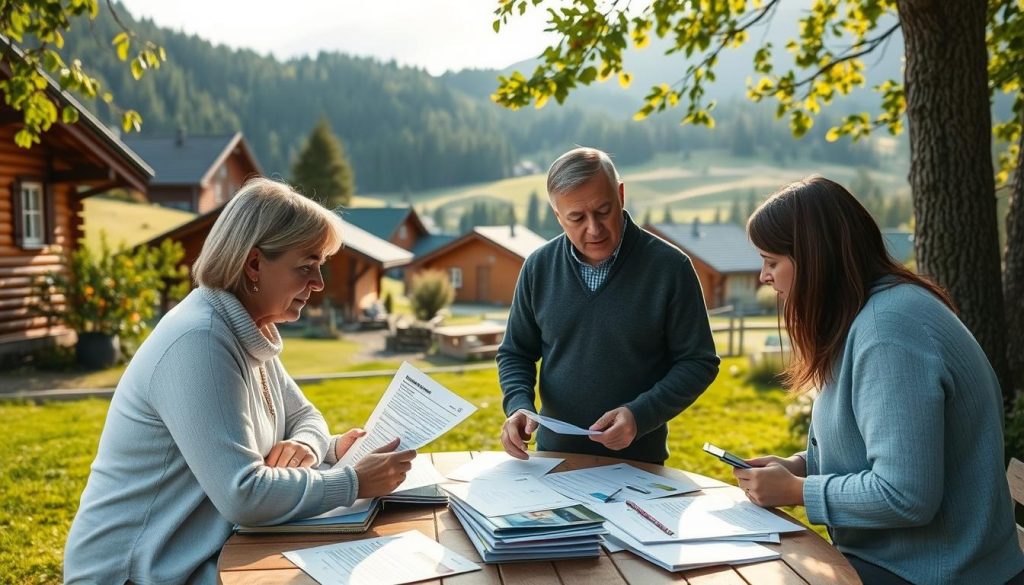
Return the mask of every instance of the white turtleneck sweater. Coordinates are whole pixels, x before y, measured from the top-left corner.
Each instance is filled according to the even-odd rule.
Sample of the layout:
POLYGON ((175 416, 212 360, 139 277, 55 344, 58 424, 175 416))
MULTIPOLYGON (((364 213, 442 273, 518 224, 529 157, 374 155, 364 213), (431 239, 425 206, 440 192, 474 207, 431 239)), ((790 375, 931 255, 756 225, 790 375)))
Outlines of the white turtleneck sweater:
POLYGON ((357 475, 349 465, 322 471, 306 468, 270 468, 263 461, 275 443, 288 438, 311 446, 319 462, 334 463, 332 443, 325 421, 285 371, 278 357, 282 346, 276 327, 269 325, 261 332, 239 301, 225 290, 197 289, 162 319, 129 364, 114 394, 88 481, 66 543, 64 569, 67 583, 217 583, 216 559, 234 524, 267 525, 319 514, 336 507, 351 504, 358 491, 357 475), (264 368, 275 415, 270 414, 261 391, 260 368, 264 368))

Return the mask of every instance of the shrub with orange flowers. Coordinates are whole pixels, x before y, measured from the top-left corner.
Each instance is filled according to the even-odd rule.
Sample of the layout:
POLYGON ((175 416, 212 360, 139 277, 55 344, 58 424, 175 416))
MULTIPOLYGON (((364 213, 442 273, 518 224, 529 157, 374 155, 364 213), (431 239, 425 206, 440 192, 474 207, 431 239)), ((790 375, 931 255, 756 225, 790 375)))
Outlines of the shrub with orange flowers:
POLYGON ((158 247, 141 246, 130 250, 122 244, 112 251, 104 235, 98 251, 91 250, 84 242, 71 254, 67 272, 51 272, 38 279, 35 288, 35 313, 48 317, 53 322, 60 322, 80 333, 92 332, 119 336, 122 341, 140 338, 144 334, 162 299, 179 300, 188 290, 187 269, 179 264, 184 255, 181 243, 166 240, 158 247))

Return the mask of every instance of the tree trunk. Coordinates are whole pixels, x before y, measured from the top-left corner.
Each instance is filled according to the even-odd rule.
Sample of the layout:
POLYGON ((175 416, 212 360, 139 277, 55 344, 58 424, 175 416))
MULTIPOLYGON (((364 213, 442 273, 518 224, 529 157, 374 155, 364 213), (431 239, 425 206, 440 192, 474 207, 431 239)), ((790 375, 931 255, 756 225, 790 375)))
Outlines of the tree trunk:
POLYGON ((913 197, 916 226, 915 247, 919 271, 948 289, 964 321, 986 353, 998 376, 1005 396, 1011 392, 1008 368, 993 169, 991 158, 991 118, 987 75, 986 0, 897 0, 906 49, 905 82, 911 161, 909 180, 913 197))
POLYGON ((1022 134, 1014 179, 1011 188, 1006 224, 1006 241, 1004 277, 1004 295, 1006 316, 1005 327, 1008 336, 1007 343, 1007 354, 1014 393, 1024 390, 1024 134, 1022 134))

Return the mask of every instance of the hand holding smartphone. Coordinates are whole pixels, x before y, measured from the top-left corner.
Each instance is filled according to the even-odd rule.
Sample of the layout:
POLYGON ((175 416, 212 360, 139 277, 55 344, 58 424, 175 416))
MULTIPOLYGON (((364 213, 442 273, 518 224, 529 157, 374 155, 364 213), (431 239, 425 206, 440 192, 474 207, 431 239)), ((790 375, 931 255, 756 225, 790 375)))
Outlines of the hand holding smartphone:
POLYGON ((747 463, 741 458, 710 443, 705 442, 703 448, 704 451, 717 458, 729 465, 735 468, 746 469, 752 468, 752 466, 747 463))

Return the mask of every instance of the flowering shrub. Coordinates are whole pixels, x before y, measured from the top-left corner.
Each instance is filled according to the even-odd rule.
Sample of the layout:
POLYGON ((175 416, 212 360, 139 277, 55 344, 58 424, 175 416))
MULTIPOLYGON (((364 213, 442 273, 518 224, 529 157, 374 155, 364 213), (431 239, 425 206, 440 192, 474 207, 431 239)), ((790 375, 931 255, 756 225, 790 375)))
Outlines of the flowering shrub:
POLYGON ((161 293, 179 299, 187 290, 187 270, 178 264, 184 255, 181 244, 167 240, 158 247, 140 247, 133 251, 121 245, 113 253, 103 236, 98 254, 83 243, 71 255, 68 272, 50 272, 37 280, 35 289, 35 312, 55 322, 62 322, 79 333, 93 332, 130 338, 140 337, 148 329, 147 321, 153 318, 161 293))

